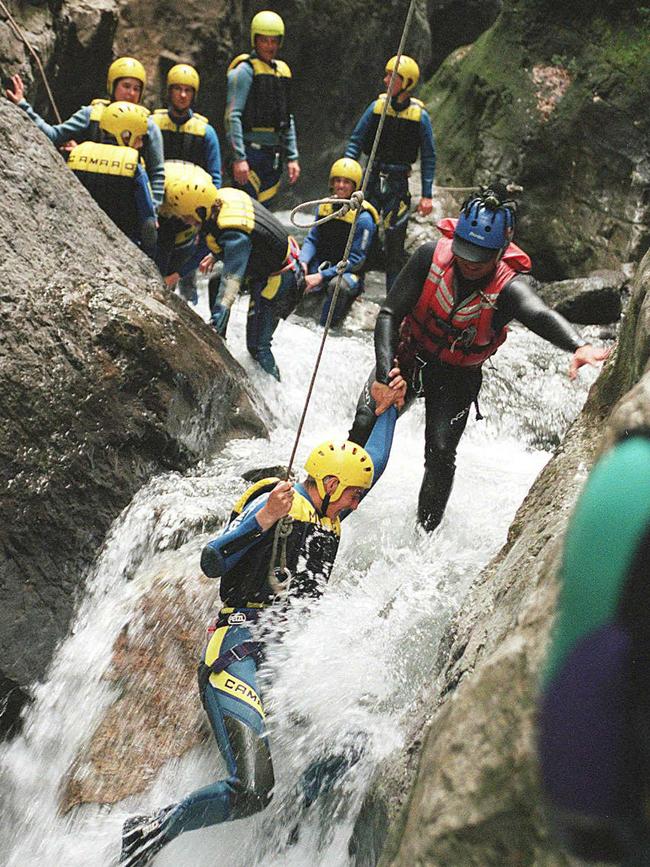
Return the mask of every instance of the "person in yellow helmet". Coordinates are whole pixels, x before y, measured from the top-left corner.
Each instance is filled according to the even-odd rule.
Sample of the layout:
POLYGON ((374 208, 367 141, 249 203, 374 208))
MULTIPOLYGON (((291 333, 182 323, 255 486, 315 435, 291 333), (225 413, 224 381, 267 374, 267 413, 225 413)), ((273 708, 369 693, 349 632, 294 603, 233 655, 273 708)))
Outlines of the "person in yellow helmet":
MULTIPOLYGON (((394 407, 380 419, 365 448, 336 440, 323 441, 312 450, 305 463, 306 481, 295 484, 275 478, 259 480, 241 496, 221 534, 202 549, 201 568, 209 578, 220 579, 221 606, 199 669, 199 693, 227 769, 227 776, 187 795, 184 799, 150 815, 131 816, 123 825, 121 867, 144 867, 162 847, 182 833, 250 816, 265 809, 273 797, 274 771, 257 671, 264 651, 262 641, 279 640, 278 630, 270 629, 277 615, 278 625, 300 609, 290 604, 291 600, 317 600, 325 590, 333 568, 340 541, 341 521, 357 507, 386 467, 397 413, 394 407), (274 553, 273 539, 278 521, 288 521, 288 534, 274 553), (262 634, 259 619, 268 627, 262 634)), ((313 762, 302 778, 302 807, 307 807, 359 758, 359 750, 313 762)))
MULTIPOLYGON (((355 212, 351 210, 346 214, 311 228, 302 244, 300 257, 305 273, 306 293, 325 292, 325 298, 321 311, 320 325, 326 324, 336 283, 336 265, 343 257, 355 212)), ((373 205, 364 201, 356 222, 352 245, 348 257, 348 264, 342 276, 335 309, 330 324, 335 327, 342 323, 356 298, 364 291, 364 270, 368 254, 376 237, 379 216, 373 205)), ((363 169, 357 161, 346 156, 335 161, 331 167, 329 175, 330 192, 335 198, 348 199, 361 186, 363 169)), ((318 207, 316 217, 321 218, 336 212, 337 204, 325 203, 318 207)))
POLYGON ((274 12, 266 10, 256 14, 251 21, 251 52, 238 55, 231 63, 228 70, 225 122, 228 139, 233 155, 232 172, 234 184, 268 207, 278 190, 283 166, 286 162, 289 183, 294 185, 300 174, 300 167, 295 124, 291 106, 291 70, 285 62, 276 58, 283 39, 285 30, 282 18, 274 12))
POLYGON ((243 191, 230 188, 218 190, 210 183, 183 183, 173 186, 167 196, 165 208, 195 228, 200 237, 200 242, 192 256, 181 268, 179 273, 166 278, 169 285, 200 264, 202 270, 210 271, 218 259, 224 262, 220 276, 210 279, 209 292, 212 325, 221 336, 225 337, 231 308, 245 282, 251 292, 246 331, 246 342, 249 353, 264 370, 279 380, 280 374, 270 346, 280 318, 286 318, 297 302, 297 296, 302 289, 302 270, 298 261, 299 246, 276 217, 243 191))
MULTIPOLYGON (((108 67, 106 87, 109 99, 94 99, 90 105, 83 106, 69 118, 60 124, 51 125, 39 115, 25 98, 25 88, 21 76, 16 73, 11 79, 11 86, 5 89, 5 96, 25 112, 57 147, 89 141, 100 143, 102 139, 100 122, 103 111, 111 102, 120 101, 139 104, 146 84, 146 73, 144 67, 137 59, 129 57, 119 57, 108 67)), ((145 162, 156 209, 162 204, 164 193, 164 162, 162 137, 156 125, 150 117, 142 146, 142 155, 145 162)))
POLYGON ((405 262, 404 246, 409 216, 411 199, 408 180, 413 163, 420 157, 421 169, 421 197, 417 212, 424 216, 432 212, 432 188, 436 165, 435 144, 429 115, 422 102, 411 95, 419 79, 419 66, 413 58, 403 55, 398 59, 395 55, 386 62, 384 82, 387 90, 369 105, 352 132, 345 153, 348 158, 359 159, 361 153, 370 154, 381 114, 387 98, 389 104, 371 176, 366 189, 366 197, 380 212, 384 229, 384 244, 387 293, 405 262))
POLYGON ((139 151, 148 128, 149 111, 142 106, 124 101, 116 101, 107 106, 101 115, 100 126, 104 139, 102 143, 87 141, 75 146, 69 154, 68 165, 99 205, 122 231, 152 259, 156 253, 156 215, 146 171, 139 162, 139 151))
MULTIPOLYGON (((195 111, 194 106, 199 93, 200 79, 197 69, 186 63, 179 63, 170 68, 166 76, 167 92, 167 107, 154 110, 153 119, 160 129, 163 139, 165 161, 180 161, 198 166, 209 173, 215 186, 220 189, 222 181, 221 151, 217 133, 206 117, 195 111)), ((166 263, 161 269, 165 277, 169 272, 165 267, 172 257, 177 261, 176 252, 178 229, 166 219, 161 221, 161 230, 159 234, 159 261, 166 263)), ((196 271, 192 271, 179 281, 178 290, 192 305, 197 303, 196 271)))

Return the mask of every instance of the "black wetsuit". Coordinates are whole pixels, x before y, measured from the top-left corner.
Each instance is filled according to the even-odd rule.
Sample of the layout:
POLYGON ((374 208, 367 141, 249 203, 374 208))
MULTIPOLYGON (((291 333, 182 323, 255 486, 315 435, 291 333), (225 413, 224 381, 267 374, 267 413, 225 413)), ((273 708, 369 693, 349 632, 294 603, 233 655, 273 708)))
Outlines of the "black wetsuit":
MULTIPOLYGON (((461 367, 443 363, 424 352, 419 352, 415 372, 408 380, 407 407, 415 397, 424 395, 426 412, 425 435, 425 472, 419 498, 418 514, 421 525, 432 531, 441 521, 453 484, 456 450, 465 428, 470 408, 478 395, 482 380, 481 367, 461 367)), ((417 305, 430 268, 435 247, 433 242, 422 246, 413 254, 398 276, 379 313, 375 328, 375 346, 376 364, 360 396, 354 421, 348 438, 362 445, 366 442, 375 421, 375 404, 370 394, 372 382, 388 383, 390 370, 394 367, 399 345, 401 322, 417 305)), ((548 308, 535 292, 529 275, 517 274, 500 292, 495 309, 494 328, 497 332, 514 318, 540 336, 562 349, 572 352, 585 343, 564 317, 548 308)), ((457 270, 454 285, 457 301, 488 284, 492 275, 477 281, 466 281, 457 270)))

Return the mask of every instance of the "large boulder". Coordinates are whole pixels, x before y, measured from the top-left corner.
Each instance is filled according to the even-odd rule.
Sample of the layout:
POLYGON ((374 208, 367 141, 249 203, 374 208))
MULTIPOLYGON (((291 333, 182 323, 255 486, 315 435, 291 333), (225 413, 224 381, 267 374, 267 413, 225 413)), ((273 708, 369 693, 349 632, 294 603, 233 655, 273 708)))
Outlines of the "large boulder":
POLYGON ((228 435, 261 435, 266 430, 250 404, 245 375, 218 337, 181 301, 166 290, 154 266, 99 209, 40 131, 14 105, 0 102, 0 192, 5 216, 0 227, 2 338, 0 342, 0 464, 5 494, 0 507, 0 701, 9 695, 10 710, 0 717, 1 729, 10 728, 33 680, 44 674, 57 641, 65 635, 88 568, 111 523, 149 476, 165 470, 183 469, 215 450, 228 435))
POLYGON ((650 253, 640 265, 615 354, 592 389, 585 408, 522 504, 510 529, 506 545, 480 575, 440 646, 436 680, 422 697, 419 716, 412 729, 407 749, 381 769, 361 811, 354 837, 358 865, 366 863, 361 852, 369 847, 381 854, 381 867, 420 864, 442 867, 465 865, 541 864, 552 867, 574 863, 549 839, 538 786, 534 745, 537 689, 556 602, 556 578, 567 519, 595 458, 625 431, 650 427, 650 253))
POLYGON ((647 145, 650 135, 647 95, 650 88, 650 63, 647 50, 650 20, 645 10, 636 4, 604 3, 559 4, 551 0, 505 0, 498 21, 471 46, 459 49, 445 62, 424 91, 439 145, 438 183, 465 185, 484 183, 496 175, 519 182, 524 188, 517 238, 533 258, 536 273, 541 279, 552 280, 581 276, 597 268, 620 268, 622 263, 641 260, 650 240, 650 159, 647 145))
POLYGON ((587 325, 605 325, 618 321, 622 308, 622 294, 628 282, 622 271, 603 270, 605 271, 595 272, 587 277, 541 284, 537 288, 538 293, 547 305, 572 322, 587 325))

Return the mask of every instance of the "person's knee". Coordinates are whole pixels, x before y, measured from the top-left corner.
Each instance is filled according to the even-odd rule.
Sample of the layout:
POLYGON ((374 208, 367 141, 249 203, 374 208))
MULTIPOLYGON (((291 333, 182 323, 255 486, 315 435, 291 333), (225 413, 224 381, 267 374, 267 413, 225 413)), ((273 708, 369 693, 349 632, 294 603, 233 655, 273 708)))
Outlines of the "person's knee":
POLYGON ((254 786, 248 786, 240 782, 234 783, 234 793, 232 801, 232 818, 244 818, 255 814, 261 812, 267 808, 273 797, 273 780, 261 780, 256 782, 254 786))
POLYGON ((455 471, 456 463, 456 450, 446 447, 441 443, 433 441, 425 444, 425 468, 430 474, 440 473, 446 475, 455 471))

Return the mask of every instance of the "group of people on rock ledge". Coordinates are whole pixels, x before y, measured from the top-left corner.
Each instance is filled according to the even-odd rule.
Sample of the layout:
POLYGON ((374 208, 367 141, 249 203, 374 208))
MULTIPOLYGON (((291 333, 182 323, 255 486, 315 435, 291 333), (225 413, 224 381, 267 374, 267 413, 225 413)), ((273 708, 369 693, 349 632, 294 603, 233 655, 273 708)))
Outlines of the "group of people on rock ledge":
MULTIPOLYGON (((371 102, 353 129, 345 152, 331 167, 329 181, 333 197, 347 199, 361 186, 363 169, 358 159, 369 152, 387 100, 386 118, 332 319, 339 325, 363 289, 364 269, 381 225, 385 254, 387 295, 374 327, 376 362, 363 389, 347 441, 320 443, 308 456, 304 483, 265 478, 246 491, 221 534, 204 548, 201 567, 209 577, 220 577, 222 605, 199 669, 200 694, 229 775, 152 815, 129 818, 124 825, 121 863, 130 867, 147 864, 163 846, 183 832, 250 815, 264 808, 272 798, 274 775, 257 675, 271 618, 280 610, 287 615, 286 596, 316 598, 324 591, 336 558, 342 520, 354 511, 381 475, 387 462, 397 418, 418 396, 425 399, 425 470, 418 503, 419 524, 430 532, 440 525, 453 483, 457 447, 481 387, 483 363, 498 350, 513 319, 572 355, 569 374, 573 379, 582 365, 602 362, 608 351, 588 344, 562 316, 548 308, 533 290, 530 257, 514 243, 516 206, 498 182, 469 196, 457 217, 437 224, 441 237, 424 244, 405 262, 404 245, 411 202, 408 182, 413 164, 421 158, 422 188, 418 211, 430 215, 436 154, 430 118, 422 102, 411 95, 420 78, 416 61, 404 55, 390 59, 385 68, 386 92, 371 102), (287 528, 280 546, 273 541, 280 521, 287 528)), ((329 314, 336 271, 354 215, 352 211, 311 229, 300 247, 268 208, 277 192, 284 164, 291 184, 301 173, 291 98, 291 70, 277 55, 285 33, 281 17, 269 10, 257 13, 251 21, 251 51, 237 55, 228 68, 225 124, 232 157, 232 187, 222 187, 221 147, 213 126, 193 109, 201 84, 196 68, 181 62, 167 74, 167 106, 151 113, 140 104, 147 77, 140 61, 122 56, 108 67, 107 99, 96 99, 59 125, 49 125, 25 100, 22 79, 15 74, 5 96, 25 111, 56 146, 66 146, 69 167, 118 226, 155 261, 169 287, 180 283, 184 297, 196 302, 195 272, 224 265, 209 283, 211 323, 224 338, 231 308, 244 284, 250 293, 246 347, 262 368, 279 381, 280 375, 270 346, 279 319, 288 316, 304 292, 323 292, 323 323, 329 314)), ((350 765, 351 758, 327 757, 305 772, 303 791, 306 806, 350 765)), ((317 215, 331 215, 335 206, 322 203, 317 215)))

